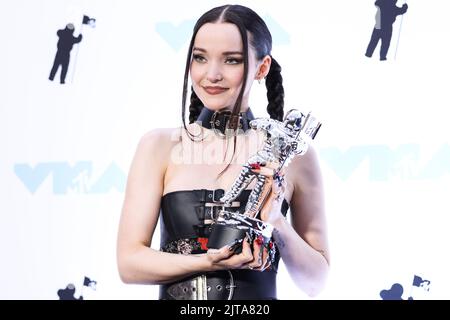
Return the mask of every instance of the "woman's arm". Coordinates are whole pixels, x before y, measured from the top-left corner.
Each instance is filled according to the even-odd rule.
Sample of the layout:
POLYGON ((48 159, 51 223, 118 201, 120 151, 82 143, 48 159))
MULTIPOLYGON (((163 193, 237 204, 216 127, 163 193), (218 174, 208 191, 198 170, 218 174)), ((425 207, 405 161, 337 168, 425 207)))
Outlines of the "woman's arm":
POLYGON ((328 273, 329 265, 329 255, 325 213, 322 177, 315 150, 311 146, 306 154, 295 159, 292 163, 288 174, 292 174, 294 189, 290 205, 292 226, 284 219, 279 219, 274 223, 275 229, 274 238, 280 251, 280 253, 290 275, 298 287, 311 296, 317 295, 324 287, 328 273))
POLYGON ((172 147, 177 141, 171 141, 171 130, 158 129, 150 132, 141 138, 130 168, 119 227, 117 245, 117 258, 119 273, 123 281, 127 283, 141 283, 158 284, 184 277, 206 267, 206 260, 198 257, 177 255, 160 252, 150 248, 153 235, 159 217, 160 203, 163 194, 164 176, 172 147))
POLYGON ((178 142, 173 139, 172 130, 166 129, 158 129, 147 133, 140 141, 130 168, 119 227, 117 245, 117 260, 120 277, 125 283, 160 284, 171 282, 199 272, 233 268, 237 268, 253 259, 249 245, 245 245, 242 253, 234 256, 232 251, 225 247, 218 250, 212 250, 208 254, 194 255, 186 255, 165 253, 150 248, 153 235, 159 216, 160 204, 164 186, 164 176, 173 146, 178 142))
MULTIPOLYGON (((256 171, 269 177, 272 191, 261 212, 261 218, 274 226, 273 237, 278 249, 290 275, 298 287, 311 296, 318 294, 324 287, 328 272, 329 254, 328 250, 322 180, 317 158, 311 146, 305 155, 295 158, 287 169, 286 174, 292 182, 293 190, 290 206, 292 218, 292 226, 288 223, 281 213, 282 200, 284 196, 286 182, 272 178, 273 170, 278 166, 268 163, 266 167, 256 171)), ((284 176, 284 169, 280 174, 284 176)))

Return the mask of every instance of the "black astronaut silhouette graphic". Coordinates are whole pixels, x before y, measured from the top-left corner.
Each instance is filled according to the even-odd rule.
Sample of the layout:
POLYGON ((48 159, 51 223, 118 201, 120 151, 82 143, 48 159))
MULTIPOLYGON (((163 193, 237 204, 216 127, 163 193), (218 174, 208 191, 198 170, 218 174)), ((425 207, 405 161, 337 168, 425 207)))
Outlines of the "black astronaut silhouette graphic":
MULTIPOLYGON (((430 287, 431 281, 424 279, 420 276, 414 275, 412 283, 410 287, 411 288, 408 296, 406 300, 420 300, 427 297, 423 295, 430 291, 430 287)), ((390 289, 381 290, 379 294, 382 300, 403 300, 404 289, 402 285, 398 283, 394 283, 390 289)))
POLYGON ((85 276, 83 281, 83 285, 81 288, 81 292, 78 298, 76 297, 75 296, 76 288, 74 284, 73 283, 69 283, 64 289, 60 289, 56 292, 60 300, 84 300, 83 293, 84 286, 96 291, 97 281, 93 280, 92 280, 88 277, 85 276))
POLYGON ((81 296, 77 298, 75 296, 74 297, 76 288, 75 287, 72 283, 69 283, 66 287, 65 289, 59 289, 57 293, 60 300, 83 300, 83 296, 81 296))
POLYGON ((374 2, 377 8, 376 19, 376 23, 372 33, 371 38, 366 51, 365 55, 368 57, 372 57, 374 51, 377 46, 378 42, 381 40, 380 58, 381 62, 387 60, 387 54, 389 49, 392 36, 393 25, 398 15, 403 15, 408 9, 408 5, 404 3, 402 7, 396 7, 397 0, 378 0, 374 2))
POLYGON ((82 34, 81 33, 76 37, 73 36, 74 30, 74 24, 70 23, 66 25, 65 29, 61 29, 57 31, 57 35, 59 38, 57 45, 57 52, 54 61, 53 66, 50 73, 49 80, 53 81, 59 66, 61 66, 60 83, 64 84, 68 69, 70 58, 70 53, 72 49, 74 44, 81 42, 82 38, 82 34))

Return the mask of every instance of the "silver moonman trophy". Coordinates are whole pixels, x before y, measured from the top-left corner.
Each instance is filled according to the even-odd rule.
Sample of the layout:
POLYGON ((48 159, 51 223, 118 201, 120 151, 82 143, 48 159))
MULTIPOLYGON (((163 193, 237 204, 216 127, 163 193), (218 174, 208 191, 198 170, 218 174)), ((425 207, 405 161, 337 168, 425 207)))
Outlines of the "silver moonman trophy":
MULTIPOLYGON (((315 137, 321 126, 320 122, 308 112, 306 116, 298 110, 294 109, 288 112, 282 122, 268 118, 258 118, 250 122, 251 129, 264 131, 266 139, 263 148, 254 155, 250 157, 231 187, 220 200, 223 206, 213 224, 208 243, 209 248, 219 248, 228 244, 241 244, 246 235, 251 242, 257 238, 261 241, 268 250, 271 262, 274 261, 276 249, 274 243, 271 241, 273 226, 258 219, 259 213, 264 204, 271 189, 264 189, 268 177, 254 172, 255 164, 266 163, 270 162, 279 164, 273 177, 279 179, 278 172, 289 165, 290 161, 296 156, 306 153, 309 145, 315 137), (244 213, 230 211, 231 204, 254 179, 257 179, 256 184, 249 196, 244 213)), ((240 248, 236 248, 235 252, 240 252, 240 248)))

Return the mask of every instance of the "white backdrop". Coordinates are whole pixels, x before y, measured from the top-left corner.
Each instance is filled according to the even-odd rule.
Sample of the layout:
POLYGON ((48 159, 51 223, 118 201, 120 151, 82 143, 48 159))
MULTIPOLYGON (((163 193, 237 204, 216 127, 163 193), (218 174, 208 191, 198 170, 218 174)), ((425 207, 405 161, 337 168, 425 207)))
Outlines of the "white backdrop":
MULTIPOLYGON (((122 284, 118 275, 115 257, 116 236, 127 172, 139 138, 150 129, 158 127, 175 127, 179 125, 182 81, 187 44, 193 24, 200 14, 225 1, 155 1, 59 0, 1 0, 0 5, 0 178, 0 248, 2 256, 0 267, 0 299, 58 299, 57 292, 71 283, 76 287, 75 297, 82 295, 86 299, 157 299, 157 287, 122 284), (71 21, 75 26, 75 35, 79 34, 83 15, 96 19, 96 27, 82 26, 83 41, 73 49, 66 84, 59 85, 59 70, 53 83, 48 79, 56 50, 56 31, 71 21), (83 284, 84 276, 96 282, 96 290, 83 284)), ((450 2, 443 0, 408 0, 410 8, 403 20, 398 50, 394 60, 401 18, 397 18, 387 62, 379 62, 379 46, 371 59, 363 56, 375 22, 374 0, 270 1, 238 1, 254 9, 267 21, 274 39, 273 55, 283 67, 287 108, 295 107, 305 111, 312 110, 324 123, 315 143, 320 155, 325 184, 332 262, 329 283, 318 299, 380 299, 380 292, 399 282, 404 289, 403 299, 411 295, 416 299, 448 299, 450 261, 447 247, 450 242, 449 227, 450 136, 448 126, 448 76, 450 72, 449 19, 450 2), (430 281, 429 288, 411 286, 415 275, 430 281)), ((280 269, 278 294, 280 299, 308 299, 301 291, 293 286, 285 269, 280 269)), ((265 116, 265 92, 256 85, 250 105, 257 116, 265 116)), ((159 247, 157 237, 152 246, 159 247)))

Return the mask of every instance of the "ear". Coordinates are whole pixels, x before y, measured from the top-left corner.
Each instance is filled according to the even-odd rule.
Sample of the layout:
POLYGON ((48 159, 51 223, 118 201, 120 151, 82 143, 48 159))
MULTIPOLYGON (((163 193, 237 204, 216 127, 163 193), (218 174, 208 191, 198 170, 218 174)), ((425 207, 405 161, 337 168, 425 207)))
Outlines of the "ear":
POLYGON ((266 77, 269 72, 271 63, 271 57, 268 55, 266 55, 261 61, 259 64, 257 72, 255 78, 257 80, 261 80, 266 77))

